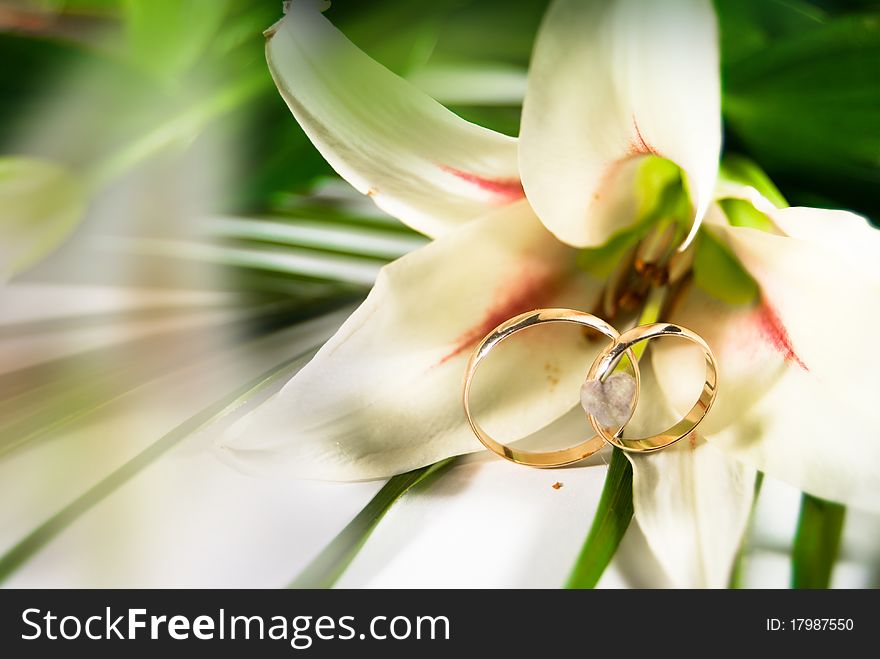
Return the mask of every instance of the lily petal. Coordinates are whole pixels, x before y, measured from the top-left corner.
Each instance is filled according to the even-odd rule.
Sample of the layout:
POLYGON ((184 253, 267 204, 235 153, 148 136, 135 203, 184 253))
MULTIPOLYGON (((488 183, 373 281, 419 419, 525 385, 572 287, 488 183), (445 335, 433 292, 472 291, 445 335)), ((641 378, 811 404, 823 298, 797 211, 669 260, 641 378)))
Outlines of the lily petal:
POLYGON ((772 210, 766 213, 777 226, 789 236, 821 246, 833 254, 836 259, 843 260, 862 271, 866 275, 876 280, 880 280, 880 232, 871 226, 865 218, 850 212, 802 207, 793 207, 784 209, 772 210))
MULTIPOLYGON (((656 453, 646 454, 626 453, 634 469, 633 490, 634 515, 654 555, 675 587, 725 588, 748 521, 754 494, 755 470, 732 459, 696 435, 656 453)), ((652 360, 643 360, 641 402, 626 434, 649 435, 669 426, 679 418, 665 399, 654 374, 652 360)))
MULTIPOLYGON (((465 361, 473 345, 502 321, 523 311, 550 306, 589 308, 598 299, 599 285, 576 267, 577 253, 554 239, 538 221, 525 200, 469 224, 384 267, 370 296, 317 355, 281 392, 234 427, 225 441, 226 452, 243 467, 276 474, 343 480, 385 477, 481 448, 466 424, 460 398, 465 361)), ((575 405, 580 384, 593 355, 601 348, 575 335, 555 341, 545 333, 534 331, 504 344, 483 366, 474 384, 490 395, 474 401, 484 427, 500 437, 512 439, 534 433, 575 405)))
POLYGON ((652 551, 643 532, 634 518, 627 529, 611 561, 596 586, 600 589, 613 588, 629 588, 650 589, 673 588, 674 584, 652 551))
POLYGON ((669 449, 649 455, 630 455, 634 470, 633 496, 636 518, 654 554, 676 586, 690 588, 698 587, 721 588, 728 584, 733 566, 750 513, 754 490, 755 469, 734 460, 701 439, 683 440, 669 449))
MULTIPOLYGON (((864 249, 877 244, 878 232, 864 223, 859 230, 836 233, 834 218, 815 223, 815 215, 823 212, 814 208, 813 223, 806 223, 801 238, 778 236, 750 228, 728 227, 720 229, 729 246, 746 269, 760 285, 763 299, 759 311, 765 332, 790 364, 797 366, 833 387, 829 394, 834 399, 869 410, 875 407, 873 380, 880 366, 880 359, 842 332, 841 321, 845 318, 847 329, 876 327, 880 319, 880 278, 865 265, 864 249), (849 245, 849 255, 844 245, 849 245)), ((803 209, 783 209, 769 216, 784 229, 804 219, 803 209)))
POLYGON ((516 140, 465 121, 361 52, 319 12, 318 3, 294 0, 285 17, 267 31, 266 57, 276 85, 302 128, 334 169, 360 192, 371 196, 377 205, 419 231, 433 237, 445 233, 457 225, 486 213, 489 209, 515 201, 523 196, 518 173, 516 140))
POLYGON ((564 583, 577 556, 596 509, 607 469, 600 460, 590 459, 590 466, 555 471, 526 469, 489 454, 469 457, 443 473, 426 488, 410 491, 388 513, 338 583, 339 588, 468 588, 559 587, 564 583), (558 490, 552 487, 557 481, 563 484, 558 490))
MULTIPOLYGON (((847 259, 826 243, 775 235, 748 228, 728 227, 719 230, 748 271, 760 283, 762 298, 757 305, 736 307, 723 304, 694 289, 672 319, 700 333, 716 353, 720 374, 718 399, 701 430, 708 440, 734 457, 814 495, 870 510, 880 510, 880 442, 876 441, 880 414, 877 408, 874 381, 880 368, 880 357, 859 339, 860 331, 880 323, 880 282, 867 276, 859 259, 847 259)), ((694 399, 692 387, 702 381, 703 365, 680 347, 673 345, 653 353, 659 381, 677 410, 684 411, 694 399)))
POLYGON ((599 245, 636 220, 631 158, 652 153, 672 160, 685 171, 695 206, 692 236, 710 203, 717 175, 721 135, 718 35, 711 3, 703 0, 674 0, 666 3, 643 0, 590 1, 586 0, 557 0, 548 10, 536 41, 523 110, 520 150, 520 167, 526 194, 544 224, 564 242, 582 247, 599 245))
MULTIPOLYGON (((426 486, 413 488, 388 513, 336 585, 337 587, 424 588, 545 588, 562 586, 571 572, 595 514, 607 471, 607 452, 600 453, 576 467, 552 471, 525 469, 488 454, 470 456, 459 461, 426 486)), ((659 588, 673 585, 649 549, 637 523, 631 523, 597 588, 659 588)))
MULTIPOLYGON (((720 181, 716 193, 716 198, 736 198, 751 203, 753 207, 768 218, 777 232, 795 238, 820 245, 859 268, 869 277, 875 279, 880 277, 880 233, 864 217, 848 211, 805 207, 789 207, 779 208, 752 186, 720 181)), ((726 226, 730 223, 714 205, 706 216, 706 222, 715 225, 726 226)))

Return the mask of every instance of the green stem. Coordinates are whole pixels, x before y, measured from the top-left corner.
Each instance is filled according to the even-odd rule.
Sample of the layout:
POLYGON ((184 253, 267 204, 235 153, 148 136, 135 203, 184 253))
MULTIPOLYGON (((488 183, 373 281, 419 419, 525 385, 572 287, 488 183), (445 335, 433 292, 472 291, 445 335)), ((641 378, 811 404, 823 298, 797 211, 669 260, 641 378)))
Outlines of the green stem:
POLYGON ((413 487, 445 469, 456 459, 449 458, 428 466, 392 477, 360 512, 320 553, 296 578, 288 587, 298 589, 316 589, 332 587, 357 554, 372 532, 390 508, 399 498, 413 487))
MULTIPOLYGON (((632 465, 620 449, 614 448, 597 510, 590 530, 565 587, 572 589, 586 589, 594 587, 610 562, 634 514, 632 485, 633 475, 632 465)), ((664 287, 651 288, 639 317, 638 324, 656 323, 663 308, 668 290, 664 287)), ((648 343, 641 343, 633 349, 637 359, 641 361, 648 343)))
POLYGON ((829 588, 833 569, 840 547, 846 509, 842 505, 804 494, 802 497, 800 515, 792 553, 792 588, 820 589, 829 588))
POLYGON ((632 482, 633 474, 632 467, 629 461, 620 449, 614 448, 599 505, 590 530, 565 587, 571 589, 586 589, 595 587, 605 569, 611 560, 633 516, 632 482))

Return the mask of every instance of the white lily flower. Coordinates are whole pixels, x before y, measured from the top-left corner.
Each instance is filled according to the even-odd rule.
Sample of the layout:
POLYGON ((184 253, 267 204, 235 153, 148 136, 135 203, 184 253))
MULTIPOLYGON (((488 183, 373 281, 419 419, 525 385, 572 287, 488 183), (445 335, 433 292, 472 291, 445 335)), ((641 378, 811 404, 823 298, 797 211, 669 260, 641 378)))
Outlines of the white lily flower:
MULTIPOLYGON (((222 452, 246 470, 298 477, 349 480, 381 478, 482 448, 467 426, 460 404, 461 378, 469 349, 494 326, 516 313, 540 307, 597 308, 607 283, 580 267, 584 247, 597 247, 628 230, 637 240, 649 235, 636 182, 645 156, 661 156, 680 166, 691 201, 685 241, 710 240, 758 284, 757 300, 738 305, 718 301, 694 286, 662 320, 680 323, 703 335, 717 356, 721 377, 718 401, 697 438, 654 455, 633 457, 635 516, 660 564, 675 585, 724 586, 750 511, 756 469, 816 495, 867 509, 880 510, 880 447, 870 374, 880 371, 880 358, 846 329, 872 327, 880 320, 880 273, 876 265, 878 232, 850 213, 799 208, 777 209, 750 187, 717 186, 721 139, 720 89, 717 32, 711 2, 700 0, 596 2, 557 0, 548 11, 535 44, 518 141, 464 121, 357 50, 310 2, 292 1, 285 17, 268 32, 267 58, 279 90, 304 130, 339 174, 384 209, 436 240, 385 267, 367 299, 309 364, 272 399, 233 427, 223 440, 222 452), (765 220, 765 230, 731 224, 716 202, 719 197, 741 196, 765 220)), ((482 418, 500 437, 524 436, 547 426, 567 413, 595 348, 582 342, 550 343, 537 336, 499 355, 485 375, 498 395, 482 418)), ((651 361, 660 391, 641 403, 684 412, 691 404, 683 390, 703 381, 687 356, 674 349, 655 352, 651 361)), ((506 469, 513 480, 521 468, 506 469)))

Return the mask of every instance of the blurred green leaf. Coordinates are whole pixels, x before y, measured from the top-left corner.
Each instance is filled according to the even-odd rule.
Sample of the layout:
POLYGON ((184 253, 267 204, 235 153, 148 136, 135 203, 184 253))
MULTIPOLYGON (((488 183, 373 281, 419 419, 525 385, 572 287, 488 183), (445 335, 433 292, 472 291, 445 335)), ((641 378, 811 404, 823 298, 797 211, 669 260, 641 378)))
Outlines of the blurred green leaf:
POLYGON ((722 63, 725 70, 729 69, 745 57, 759 52, 780 38, 812 29, 821 25, 828 18, 825 10, 806 0, 715 0, 720 28, 722 63))
POLYGON ((876 193, 880 178, 880 88, 876 74, 880 69, 880 13, 839 17, 806 31, 792 33, 776 40, 726 69, 725 115, 734 138, 762 165, 794 203, 799 203, 800 191, 809 190, 812 198, 823 195, 837 204, 880 216, 880 205, 876 193))
POLYGON ((775 228, 773 223, 768 216, 759 210, 750 202, 743 199, 731 198, 720 200, 718 203, 731 225, 739 227, 743 227, 756 229, 767 232, 774 232, 775 228))
POLYGON ((105 13, 109 13, 119 10, 120 6, 125 0, 37 0, 50 7, 61 8, 64 12, 87 13, 92 13, 96 12, 105 13))
POLYGON ((435 46, 439 25, 456 8, 466 4, 469 0, 434 0, 429 3, 415 3, 402 0, 392 0, 378 3, 333 2, 326 13, 327 17, 354 43, 372 57, 399 75, 404 75, 414 68, 421 66, 431 54, 435 46), (388 30, 389 25, 394 25, 396 29, 388 30))
POLYGON ((751 303, 757 298, 758 292, 757 284, 730 251, 715 238, 710 231, 703 230, 700 235, 695 250, 693 269, 695 283, 702 289, 714 297, 728 304, 739 305, 751 303))
POLYGON ((846 510, 844 506, 804 494, 802 497, 800 515, 792 555, 792 588, 828 589, 840 546, 846 510))
POLYGON ((289 586, 293 589, 319 589, 332 587, 353 559, 378 524, 390 508, 398 499, 415 486, 438 474, 451 465, 456 458, 452 457, 425 467, 392 477, 360 512, 320 553, 296 578, 289 586))
POLYGON ((776 186, 761 168, 750 159, 734 154, 724 156, 722 161, 719 176, 723 179, 733 182, 752 186, 769 201, 779 208, 787 207, 789 204, 776 186))
POLYGON ((212 122, 234 111, 250 101, 266 88, 267 77, 258 73, 249 77, 240 77, 230 84, 218 87, 214 92, 195 97, 192 103, 168 112, 154 122, 145 133, 131 139, 121 148, 115 151, 98 163, 90 174, 95 185, 105 184, 141 162, 168 148, 175 146, 187 146, 212 122))
POLYGON ((228 7, 228 0, 127 0, 125 6, 126 24, 130 57, 137 66, 163 80, 174 80, 192 66, 211 40, 217 33, 228 7))
POLYGON ((143 239, 127 240, 121 239, 114 242, 114 250, 139 256, 155 256, 192 262, 208 263, 229 268, 260 271, 330 282, 337 282, 348 287, 370 287, 374 282, 385 261, 370 257, 326 252, 298 247, 271 245, 254 241, 239 241, 219 242, 155 239, 143 239))
POLYGON ((448 14, 438 30, 437 43, 430 62, 445 64, 483 62, 503 63, 524 68, 529 64, 533 42, 549 0, 521 0, 514 2, 503 0, 471 0, 448 14))
POLYGON ((71 172, 62 166, 42 160, 20 157, 2 157, 0 161, 0 282, 36 263, 60 244, 83 217, 86 205, 86 192, 83 183, 71 172))
MULTIPOLYGON (((50 124, 48 110, 62 104, 66 120, 64 128, 68 141, 72 141, 71 132, 88 135, 91 154, 119 137, 106 120, 110 114, 118 121, 120 114, 130 113, 131 107, 147 99, 156 100, 155 85, 146 77, 123 61, 106 52, 59 39, 0 33, 0 61, 14 62, 15 66, 0 66, 0 145, 14 147, 31 133, 46 133, 46 142, 54 141, 56 127, 50 124)), ((37 155, 57 158, 58 154, 43 148, 37 155)), ((74 156, 66 159, 70 163, 84 160, 74 156)))
POLYGON ((566 584, 567 589, 593 589, 613 557, 633 516, 632 482, 633 474, 632 467, 629 461, 620 449, 614 448, 600 500, 591 528, 566 584))
POLYGON ((385 262, 398 258, 411 251, 426 244, 428 239, 417 234, 407 234, 397 231, 388 231, 371 227, 338 226, 318 216, 311 220, 289 220, 282 218, 218 217, 205 220, 205 228, 212 237, 317 250, 324 252, 379 260, 385 262))

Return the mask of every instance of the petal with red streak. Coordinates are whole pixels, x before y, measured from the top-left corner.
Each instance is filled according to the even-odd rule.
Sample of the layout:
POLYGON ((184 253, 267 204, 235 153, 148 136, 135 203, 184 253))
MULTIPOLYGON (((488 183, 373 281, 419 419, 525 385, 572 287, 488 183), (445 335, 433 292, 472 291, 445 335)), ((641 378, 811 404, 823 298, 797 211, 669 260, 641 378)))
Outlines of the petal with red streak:
POLYGON ((517 140, 467 122, 373 60, 355 46, 320 13, 314 2, 293 1, 286 16, 267 31, 266 55, 269 67, 280 93, 307 135, 337 172, 363 194, 368 194, 378 206, 424 234, 438 237, 458 225, 522 197, 517 160, 517 140))
MULTIPOLYGON (((764 298, 756 306, 730 307, 694 289, 672 319, 698 332, 710 345, 718 361, 719 375, 718 397, 700 432, 729 456, 817 496, 871 510, 880 510, 880 414, 873 399, 873 377, 880 367, 880 358, 852 338, 858 334, 850 328, 877 326, 880 288, 856 277, 838 262, 836 271, 826 265, 809 268, 793 254, 757 268, 760 250, 755 249, 747 263, 762 286, 764 298), (824 315, 821 303, 826 300, 843 315, 824 315)), ((701 357, 684 346, 658 346, 652 356, 662 388, 681 414, 691 405, 705 372, 701 357)), ((806 250, 804 241, 764 234, 747 238, 759 244, 771 240, 775 249, 806 250)), ((740 253, 746 249, 745 241, 739 244, 740 253)))
MULTIPOLYGON (((384 477, 482 448, 466 424, 460 399, 465 363, 470 349, 485 333, 510 316, 538 307, 559 306, 590 308, 599 297, 599 285, 576 267, 576 252, 556 241, 540 224, 524 200, 464 227, 386 266, 369 297, 316 356, 280 393, 237 425, 225 439, 226 453, 246 468, 285 475, 335 479, 360 479, 384 477)), ((504 344, 481 367, 477 383, 485 394, 474 403, 482 424, 500 438, 511 440, 537 431, 576 405, 580 383, 600 345, 588 342, 572 327, 574 334, 559 342, 535 329, 504 344)))
POLYGON ((637 219, 631 166, 620 166, 644 154, 660 155, 678 164, 685 171, 695 206, 693 229, 697 228, 710 203, 715 186, 721 142, 721 124, 718 37, 712 5, 708 0, 556 0, 547 12, 535 46, 524 103, 519 158, 525 192, 543 223, 564 242, 580 247, 598 246, 637 219))

